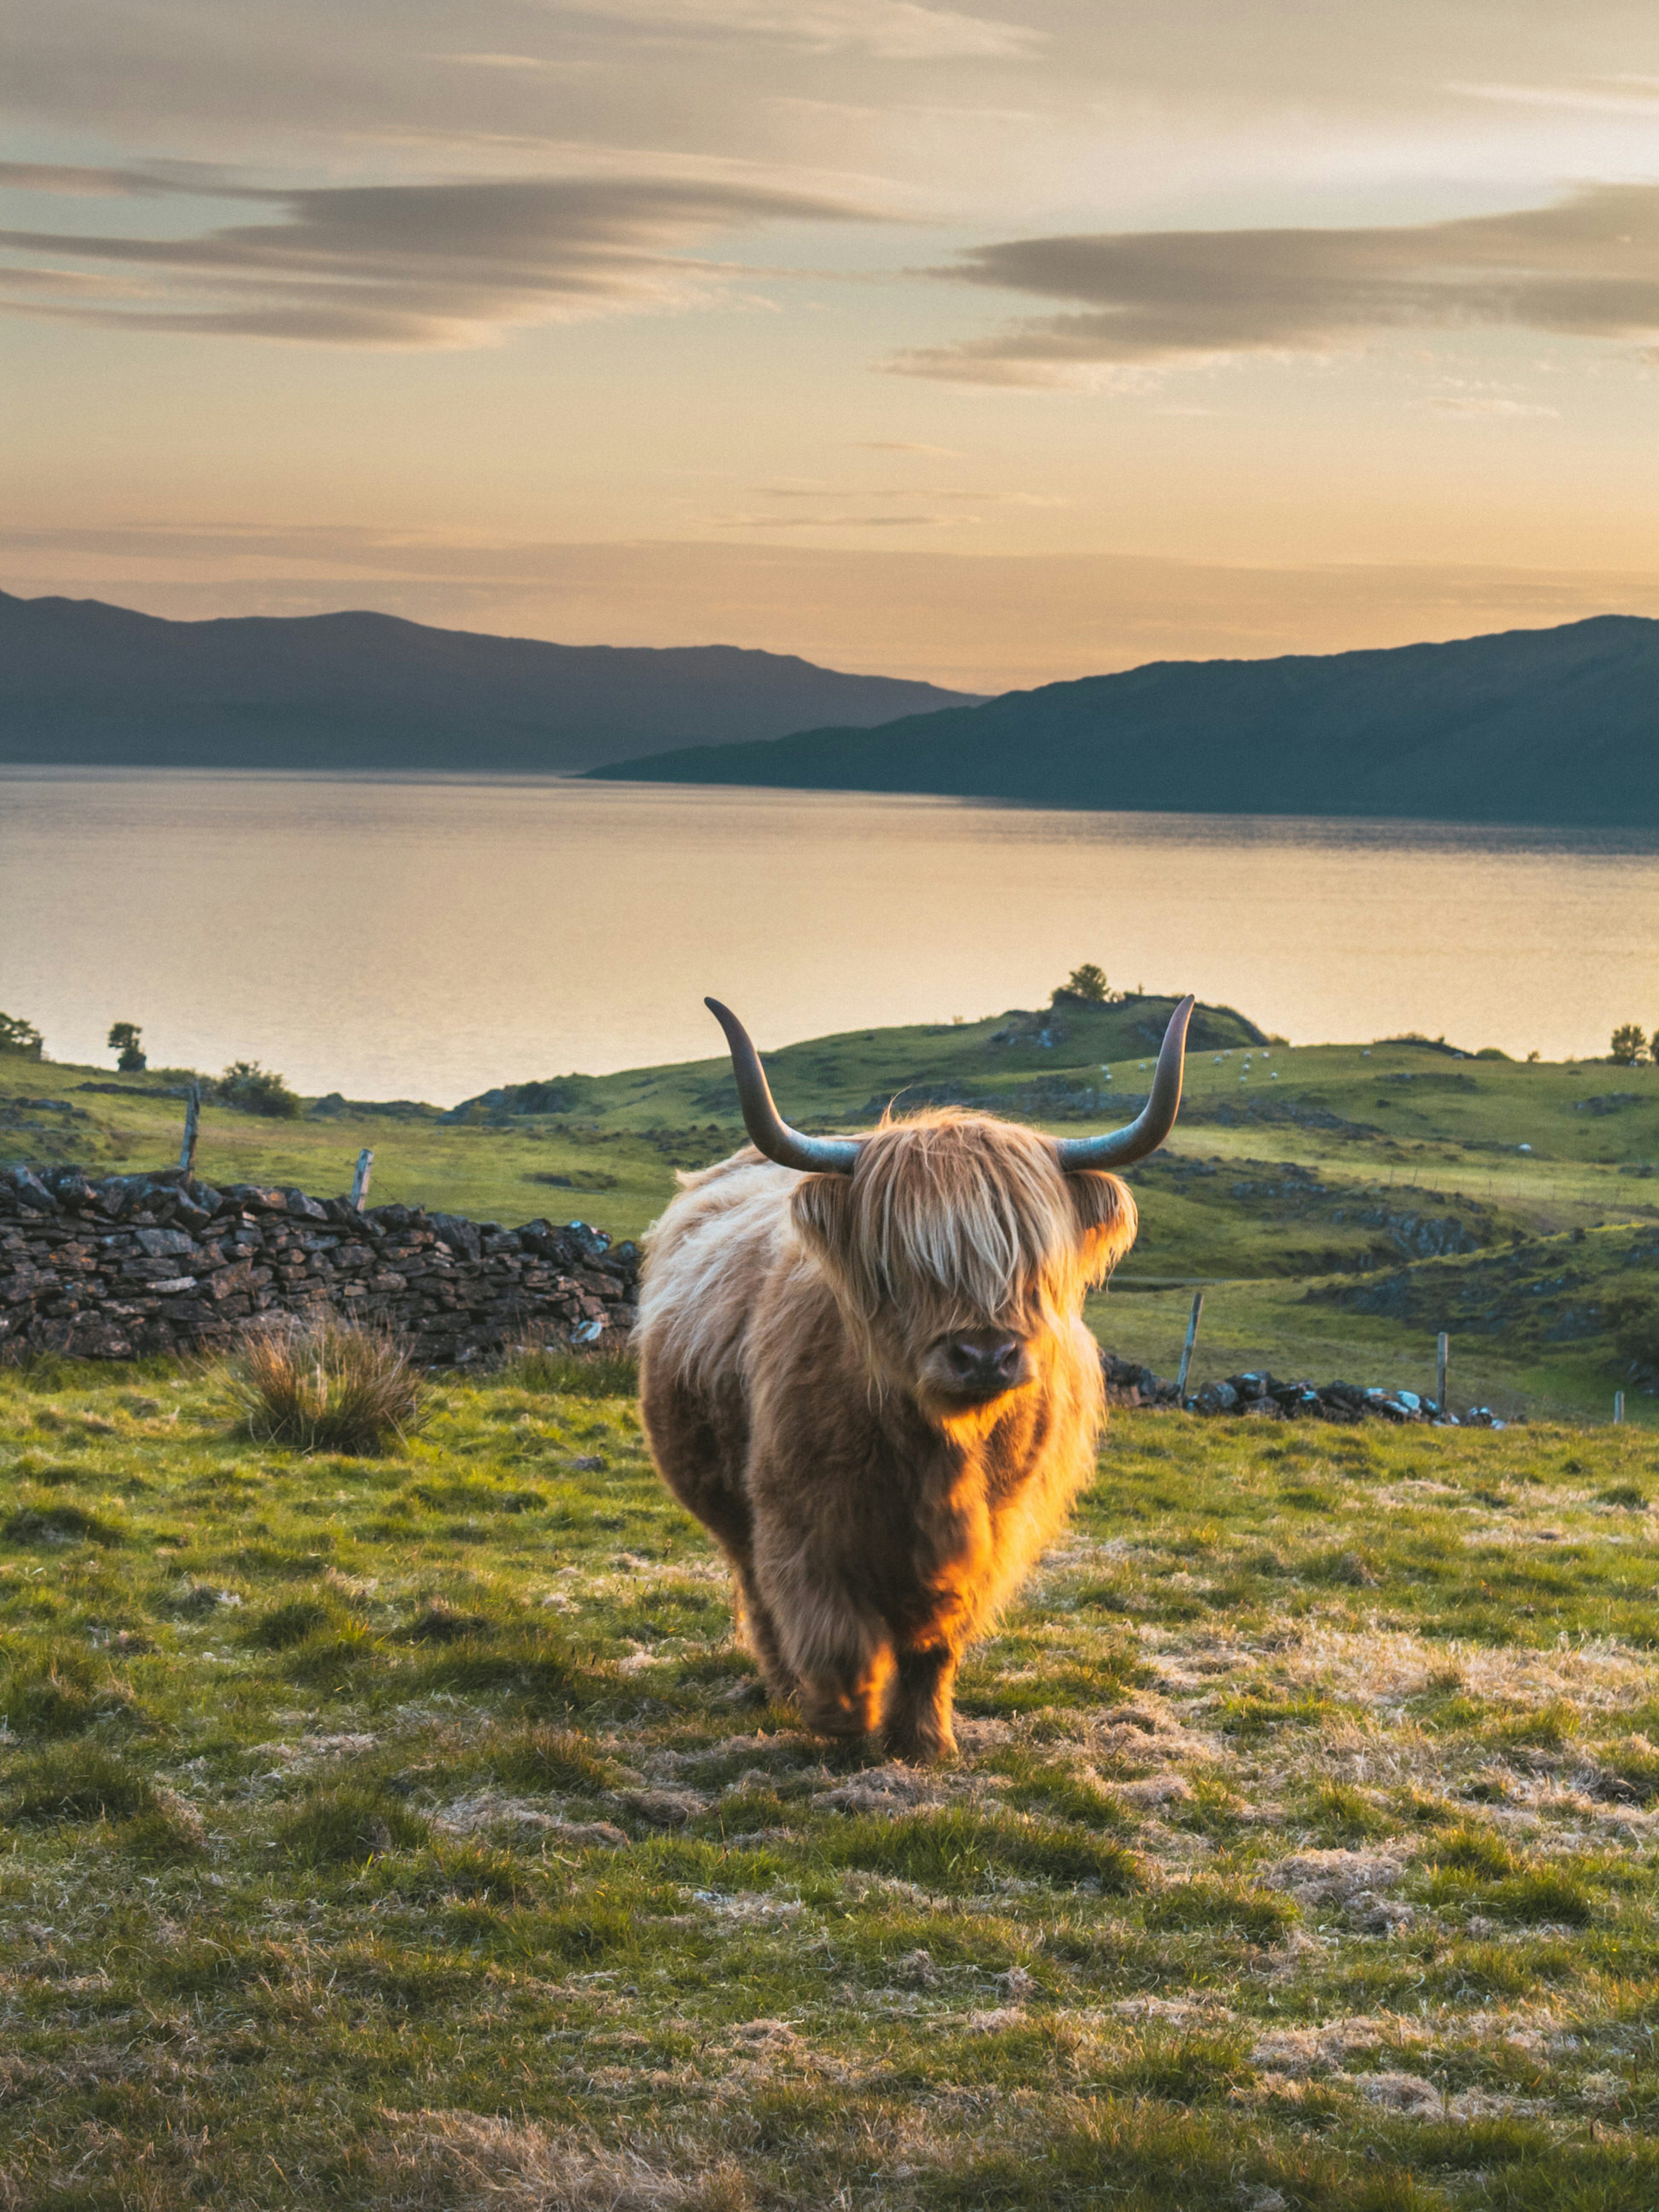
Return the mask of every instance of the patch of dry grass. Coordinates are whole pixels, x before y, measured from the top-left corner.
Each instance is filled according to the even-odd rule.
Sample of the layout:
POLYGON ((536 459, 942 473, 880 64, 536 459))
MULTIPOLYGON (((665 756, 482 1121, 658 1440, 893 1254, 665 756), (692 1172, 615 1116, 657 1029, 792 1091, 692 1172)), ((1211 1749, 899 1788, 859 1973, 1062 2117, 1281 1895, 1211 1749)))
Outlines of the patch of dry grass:
POLYGON ((374 2166, 400 2212, 748 2212, 755 2199, 738 2160, 692 2143, 654 2151, 608 2149, 589 2136, 465 2112, 422 2112, 386 2115, 386 2135, 374 2154, 374 2166))
POLYGON ((389 1335, 359 1327, 324 1312, 313 1317, 263 1326, 249 1332, 228 1372, 244 1431, 252 1441, 280 1444, 298 1450, 377 1455, 408 1440, 420 1427, 422 1384, 404 1347, 389 1335))

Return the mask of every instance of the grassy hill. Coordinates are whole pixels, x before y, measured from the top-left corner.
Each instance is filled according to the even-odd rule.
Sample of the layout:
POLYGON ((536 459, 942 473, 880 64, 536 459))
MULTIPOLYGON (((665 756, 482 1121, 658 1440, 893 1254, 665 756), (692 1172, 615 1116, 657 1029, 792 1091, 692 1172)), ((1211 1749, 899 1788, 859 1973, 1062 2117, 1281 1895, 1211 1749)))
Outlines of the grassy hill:
MULTIPOLYGON (((1605 1414, 1622 1368, 1600 1317, 1601 1300, 1629 1275, 1659 1290, 1659 1262, 1617 1259, 1659 1224, 1659 1068, 1468 1057, 1427 1040, 1294 1048, 1272 1043, 1233 1010, 1205 1006, 1195 1018, 1182 1116, 1165 1152, 1130 1172, 1143 1219, 1139 1243, 1089 1317, 1113 1348, 1173 1372, 1193 1286, 1207 1289, 1198 1376, 1265 1364, 1278 1372, 1428 1385, 1437 1328, 1455 1333, 1455 1374, 1461 1400, 1605 1414), (1554 1238, 1566 1262, 1595 1278, 1578 1300, 1584 1324, 1551 1335, 1525 1287, 1556 1268, 1554 1238), (1641 1231, 1623 1247, 1603 1233, 1641 1231)), ((540 1216, 589 1220, 618 1237, 637 1236, 672 1195, 674 1171, 724 1157, 743 1133, 727 1061, 715 1054, 698 1062, 501 1085, 453 1110, 314 1100, 299 1121, 269 1121, 213 1105, 204 1112, 198 1168, 204 1176, 344 1190, 359 1147, 375 1149, 374 1195, 514 1224, 540 1216)), ((887 1105, 947 1100, 1080 1133, 1126 1121, 1139 1106, 1171 1000, 1149 996, 1109 1006, 1010 1012, 986 1021, 858 1031, 805 1042, 764 1056, 782 1110, 809 1128, 867 1127, 887 1105)), ((0 1055, 0 1157, 129 1169, 175 1159, 183 1108, 165 1075, 137 1077, 0 1055)), ((1632 1397, 1632 1415, 1648 1418, 1654 1402, 1632 1397)))
POLYGON ((1550 629, 1517 631, 1443 644, 1261 660, 1168 663, 1007 695, 977 708, 912 716, 873 731, 823 728, 765 743, 701 746, 612 764, 595 774, 652 781, 945 793, 1062 807, 1644 825, 1659 824, 1659 622, 1606 616, 1550 629))
MULTIPOLYGON (((1171 997, 1137 996, 1113 1005, 1069 1004, 1059 1010, 1013 1010, 976 1021, 848 1031, 797 1043, 763 1055, 775 1090, 787 1091, 793 1115, 811 1123, 868 1124, 893 1101, 897 1110, 930 1103, 960 1103, 1035 1118, 1075 1118, 1111 1110, 1105 1071, 1120 1085, 1145 1061, 1150 1068, 1176 1001, 1171 997)), ((737 1127, 737 1103, 727 1058, 723 1051, 705 1060, 629 1071, 598 1078, 573 1075, 489 1091, 453 1110, 458 1117, 482 1119, 547 1115, 618 1130, 714 1122, 737 1127)), ((1191 1050, 1221 1052, 1264 1045, 1264 1033, 1229 1007, 1197 1008, 1188 1036, 1191 1050)))

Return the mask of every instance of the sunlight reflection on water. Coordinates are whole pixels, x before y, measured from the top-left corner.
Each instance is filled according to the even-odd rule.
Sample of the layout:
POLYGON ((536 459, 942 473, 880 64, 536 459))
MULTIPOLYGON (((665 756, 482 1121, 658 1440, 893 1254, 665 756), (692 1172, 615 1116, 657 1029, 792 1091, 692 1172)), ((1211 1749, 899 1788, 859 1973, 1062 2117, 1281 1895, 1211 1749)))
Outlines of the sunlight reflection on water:
POLYGON ((580 783, 0 769, 0 1008, 36 1021, 55 1057, 99 1060, 112 1019, 140 1021, 153 1063, 217 1068, 234 1057, 259 1058, 304 1091, 451 1101, 497 1082, 713 1054, 718 1040, 702 995, 730 1000, 767 1047, 831 1030, 1034 1006, 1080 960, 1098 960, 1115 983, 1198 991, 1298 1042, 1364 1038, 1411 1030, 1553 1057, 1602 1052, 1616 1020, 1659 1021, 1659 834, 1028 811, 933 799, 580 783))

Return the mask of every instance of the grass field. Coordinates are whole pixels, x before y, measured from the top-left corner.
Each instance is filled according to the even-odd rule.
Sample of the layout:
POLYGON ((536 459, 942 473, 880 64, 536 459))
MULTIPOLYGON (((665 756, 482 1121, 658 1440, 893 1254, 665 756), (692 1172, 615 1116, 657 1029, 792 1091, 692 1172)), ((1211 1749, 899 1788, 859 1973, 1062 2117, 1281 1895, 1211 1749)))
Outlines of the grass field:
MULTIPOLYGON (((1268 1047, 1230 1009, 1204 1008, 1196 1020, 1182 1115, 1166 1152, 1133 1173, 1143 1226, 1112 1299, 1091 1305, 1091 1320, 1112 1348, 1172 1372, 1193 1283, 1208 1286, 1198 1378, 1257 1365, 1286 1376, 1430 1387, 1437 1329, 1455 1328, 1456 1402, 1587 1419, 1607 1419, 1624 1366, 1594 1319, 1598 1285, 1629 1289, 1632 1279, 1605 1238, 1572 1256, 1583 1295, 1554 1334, 1519 1328, 1534 1283, 1558 1271, 1548 1238, 1659 1224, 1659 1067, 1464 1058, 1424 1041, 1347 1046, 1268 1047), (1442 1251, 1512 1253, 1508 1288, 1476 1310, 1442 1251), (1363 1313, 1334 1302, 1357 1274, 1387 1276, 1406 1265, 1418 1271, 1389 1311, 1363 1313)), ((353 1109, 281 1122, 210 1105, 198 1162, 208 1181, 296 1184, 323 1195, 346 1189, 360 1146, 374 1148, 373 1195, 505 1222, 580 1217, 619 1237, 637 1237, 672 1194, 674 1170, 722 1158, 742 1137, 727 1062, 716 1057, 686 1066, 542 1079, 476 1102, 461 1121, 353 1109)), ((1109 1007, 861 1032, 796 1044, 766 1058, 783 1110, 809 1126, 866 1126, 889 1099, 951 1098, 1079 1133, 1126 1119, 1143 1093, 1170 1001, 1153 999, 1109 1007)), ((0 1159, 74 1159, 92 1167, 129 1169, 175 1161, 183 1108, 155 1077, 110 1096, 111 1072, 0 1056, 0 1159)), ((1659 1419, 1659 1401, 1631 1394, 1632 1419, 1659 1419)), ((1644 1260, 1637 1273, 1659 1290, 1659 1267, 1644 1260)))
POLYGON ((629 1401, 551 1395, 534 1368, 431 1390, 428 1426, 392 1457, 302 1459, 237 1440, 216 1372, 60 1367, 0 1373, 1 2204, 30 2212, 172 2212, 172 2207, 823 2208, 1420 2212, 1439 2206, 1646 2212, 1658 2201, 1659 1444, 1634 1429, 1405 1431, 1120 1415, 1070 1535, 963 1677, 962 1759, 933 1775, 832 1755, 763 1703, 707 1542, 654 1483, 629 1401))

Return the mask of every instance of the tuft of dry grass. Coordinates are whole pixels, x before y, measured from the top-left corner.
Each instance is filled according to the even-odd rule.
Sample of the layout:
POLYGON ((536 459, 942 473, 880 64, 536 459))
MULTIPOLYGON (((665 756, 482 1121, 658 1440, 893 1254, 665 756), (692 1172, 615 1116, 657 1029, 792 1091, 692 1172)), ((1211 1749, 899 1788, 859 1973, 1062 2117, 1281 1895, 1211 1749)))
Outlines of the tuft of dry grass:
POLYGON ((405 1352, 391 1337, 325 1315, 264 1326, 250 1332, 229 1370, 230 1386, 241 1416, 240 1428, 251 1440, 289 1446, 303 1452, 330 1451, 374 1456, 404 1442, 422 1425, 422 1383, 405 1352))
POLYGON ((0 1820, 8 1824, 131 1818, 154 1811, 157 1796, 149 1779, 100 1746, 77 1743, 53 1745, 13 1765, 8 1775, 12 1789, 0 1812, 0 1820))
POLYGON ((630 2150, 613 2150, 574 2133, 465 2112, 424 2111, 408 2114, 387 2113, 388 2134, 374 2161, 401 2212, 742 2212, 754 2202, 737 2160, 716 2155, 711 2163, 703 2146, 691 2154, 692 2172, 680 2172, 630 2150))

